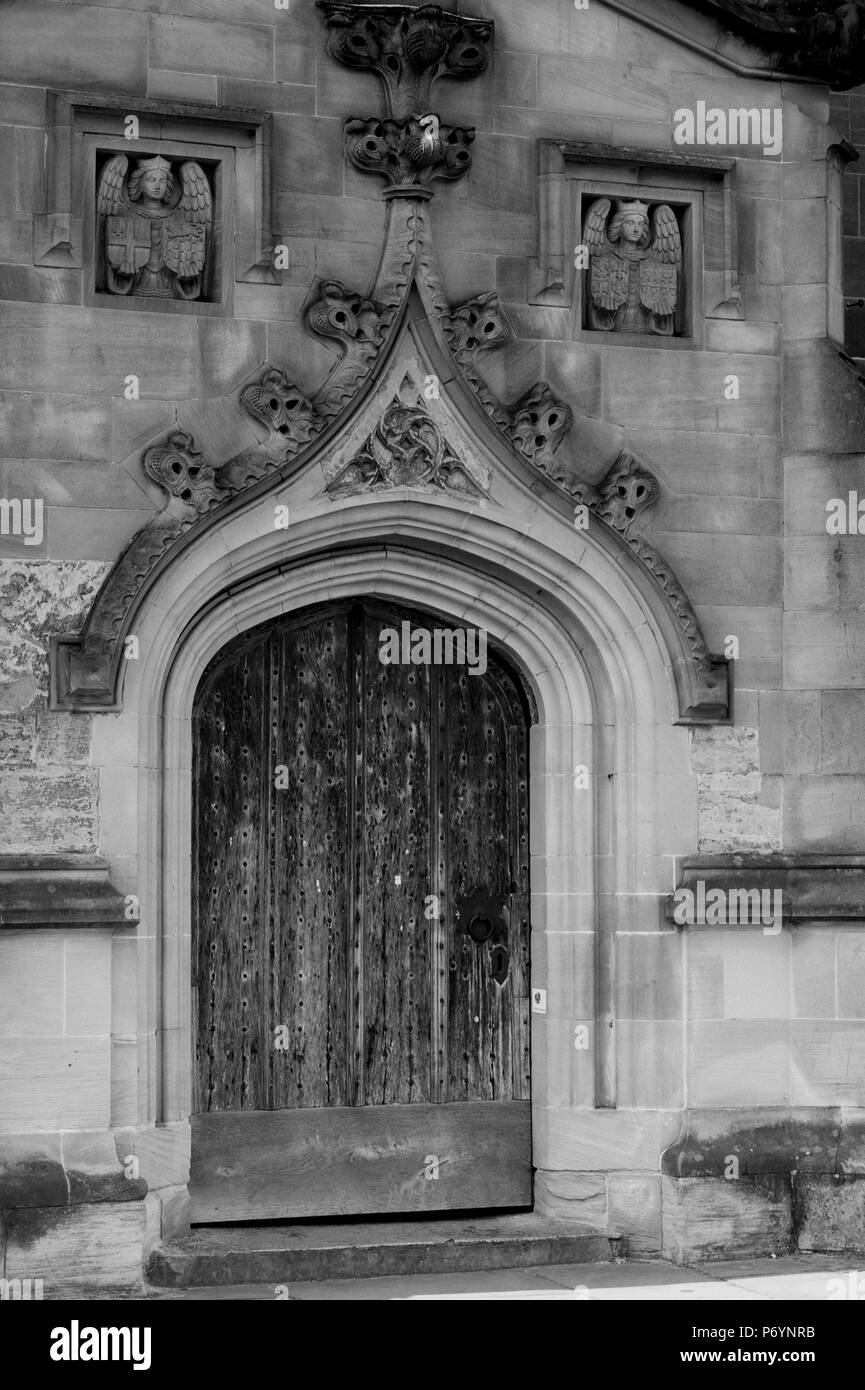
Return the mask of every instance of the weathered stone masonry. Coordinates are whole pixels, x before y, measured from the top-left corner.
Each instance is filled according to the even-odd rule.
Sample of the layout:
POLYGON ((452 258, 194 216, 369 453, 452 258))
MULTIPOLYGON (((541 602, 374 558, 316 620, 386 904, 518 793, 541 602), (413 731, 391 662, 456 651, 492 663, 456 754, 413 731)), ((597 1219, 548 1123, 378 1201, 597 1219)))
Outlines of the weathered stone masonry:
POLYGON ((38 547, 2 536, 0 908, 0 1274, 45 1278, 46 1294, 140 1288, 147 1260, 163 1277, 188 1220, 190 1073, 190 712, 206 662, 241 631, 308 603, 376 591, 488 629, 524 672, 538 714, 531 741, 533 981, 549 998, 533 1029, 535 1207, 633 1251, 683 1259, 792 1249, 864 1251, 865 821, 862 537, 827 535, 826 503, 862 487, 865 393, 855 309, 862 238, 855 207, 862 32, 832 9, 833 28, 772 27, 760 7, 678 3, 662 25, 648 0, 600 0, 581 13, 553 1, 400 8, 401 39, 381 7, 300 0, 285 14, 251 0, 37 4, 12 2, 1 13, 0 151, 10 192, 0 218, 2 496, 44 498, 46 531, 38 547), (122 191, 99 212, 99 175, 125 150, 134 158, 196 164, 206 182, 176 224, 122 191), (782 157, 741 146, 683 149, 672 141, 675 111, 697 104, 783 110, 782 157), (784 892, 783 928, 674 925, 669 895, 693 883, 784 892), (622 300, 614 332, 596 327, 574 255, 591 208, 610 200, 595 249, 622 300), (155 258, 164 296, 113 295, 100 277, 100 254, 155 258), (634 292, 644 262, 661 319, 676 317, 674 333, 643 332, 634 292), (653 258, 640 208, 671 210, 671 254, 653 258), (608 230, 620 204, 637 211, 630 272, 608 230), (388 45, 417 58, 397 75, 380 53, 388 45), (290 508, 289 531, 273 530, 274 505, 290 508), (573 1034, 585 1024, 592 1046, 577 1053, 573 1034), (139 117, 138 141, 123 137, 128 114, 139 117))

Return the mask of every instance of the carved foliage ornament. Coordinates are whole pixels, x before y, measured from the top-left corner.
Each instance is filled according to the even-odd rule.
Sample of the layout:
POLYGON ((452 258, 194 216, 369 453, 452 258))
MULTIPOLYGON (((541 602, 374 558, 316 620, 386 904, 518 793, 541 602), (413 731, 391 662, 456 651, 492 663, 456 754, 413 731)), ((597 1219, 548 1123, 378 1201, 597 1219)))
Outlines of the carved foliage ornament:
POLYGON ((474 497, 480 495, 480 489, 445 440, 436 422, 422 408, 407 405, 398 399, 389 406, 380 423, 358 454, 328 485, 327 491, 334 496, 380 491, 403 487, 429 488, 474 497))
POLYGON ((583 237, 590 258, 587 287, 588 327, 605 331, 670 336, 676 332, 676 317, 681 298, 682 243, 677 218, 666 203, 651 207, 640 201, 620 201, 614 210, 609 198, 601 198, 593 203, 586 218, 583 237))
POLYGON ((317 394, 313 404, 279 369, 268 368, 259 380, 244 389, 240 398, 241 406, 279 438, 280 447, 288 446, 291 451, 308 442, 351 398, 375 361, 385 333, 388 315, 381 304, 353 292, 339 281, 324 281, 306 312, 305 321, 309 331, 319 337, 340 342, 344 357, 317 394))
POLYGON ((376 349, 381 342, 384 331, 381 306, 374 301, 354 293, 339 281, 324 281, 320 287, 319 296, 307 310, 306 321, 310 331, 323 338, 334 338, 346 344, 350 342, 365 343, 376 349))
POLYGON ((172 510, 172 501, 192 509, 195 516, 200 515, 222 499, 223 488, 216 478, 213 468, 204 461, 199 451, 195 449, 192 436, 183 431, 177 431, 170 435, 166 445, 150 447, 144 454, 143 467, 148 476, 167 491, 171 499, 167 507, 172 510))
POLYGON ((512 339, 513 332, 500 305, 497 292, 491 291, 455 308, 450 315, 448 335, 452 349, 461 365, 470 360, 478 353, 495 349, 512 339))
POLYGON ((475 137, 475 129, 449 126, 439 123, 436 117, 421 119, 413 116, 403 122, 387 119, 349 120, 345 127, 345 145, 347 158, 358 169, 383 175, 391 186, 428 187, 434 179, 456 180, 466 173, 471 164, 470 146, 475 137))
POLYGON ((553 463, 553 456, 574 422, 573 412, 545 380, 538 381, 516 404, 507 405, 496 396, 476 367, 476 359, 484 353, 500 347, 513 339, 513 331, 499 301, 497 292, 493 291, 476 297, 451 311, 441 318, 443 330, 464 379, 483 407, 509 441, 531 463, 554 481, 559 481, 553 463))
POLYGON ((401 120, 413 114, 421 115, 429 111, 431 86, 439 78, 471 78, 484 71, 489 61, 487 45, 493 31, 492 22, 451 13, 436 5, 366 5, 339 3, 335 0, 317 0, 329 32, 328 52, 343 65, 377 72, 384 86, 389 116, 401 120))
POLYGON ((572 427, 574 419, 572 410, 557 396, 546 381, 541 381, 510 409, 510 419, 506 432, 511 440, 529 461, 538 464, 540 459, 548 458, 555 452, 565 435, 572 427))
POLYGON ((648 508, 659 496, 660 488, 656 477, 626 450, 603 482, 599 503, 596 508, 599 516, 620 533, 626 534, 640 513, 648 508))
POLYGON ((108 160, 100 176, 97 195, 98 239, 104 259, 104 284, 99 287, 113 294, 172 299, 195 300, 206 296, 212 256, 212 195, 206 174, 196 161, 171 162, 159 156, 137 160, 131 173, 127 156, 119 153, 108 160))
POLYGON ((298 388, 288 380, 284 372, 278 369, 268 369, 259 381, 245 388, 240 397, 241 404, 247 412, 284 440, 287 445, 297 446, 306 442, 317 432, 318 423, 314 406, 298 388))

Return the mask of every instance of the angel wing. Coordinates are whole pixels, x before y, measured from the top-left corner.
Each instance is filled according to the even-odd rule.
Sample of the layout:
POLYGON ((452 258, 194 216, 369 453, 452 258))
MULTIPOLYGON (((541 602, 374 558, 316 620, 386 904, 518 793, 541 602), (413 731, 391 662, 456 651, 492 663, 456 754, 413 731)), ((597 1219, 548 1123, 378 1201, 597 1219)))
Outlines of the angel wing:
POLYGON ((121 153, 111 158, 104 167, 100 180, 97 196, 97 212, 99 216, 114 216, 127 204, 125 186, 129 159, 121 153))
POLYGON ((179 175, 183 193, 175 211, 166 223, 164 250, 166 266, 181 280, 191 280, 200 275, 204 267, 212 216, 212 201, 209 184, 203 170, 196 162, 188 161, 180 166, 179 175))
POLYGON ((652 249, 656 258, 665 264, 680 266, 682 259, 682 248, 680 231, 675 215, 668 205, 661 204, 656 209, 653 221, 652 249))
POLYGON ((178 210, 184 213, 187 221, 197 225, 203 225, 209 230, 212 219, 212 200, 209 183, 201 167, 195 161, 187 161, 180 165, 179 173, 182 189, 182 196, 178 205, 178 210))
POLYGON ((583 241, 592 256, 603 250, 611 248, 606 231, 611 209, 611 200, 604 198, 592 204, 585 221, 583 233, 583 241))
POLYGON ((676 217, 668 205, 659 205, 654 215, 652 243, 649 257, 641 264, 640 277, 640 301, 645 309, 663 318, 669 318, 677 310, 679 269, 682 259, 681 237, 676 217))

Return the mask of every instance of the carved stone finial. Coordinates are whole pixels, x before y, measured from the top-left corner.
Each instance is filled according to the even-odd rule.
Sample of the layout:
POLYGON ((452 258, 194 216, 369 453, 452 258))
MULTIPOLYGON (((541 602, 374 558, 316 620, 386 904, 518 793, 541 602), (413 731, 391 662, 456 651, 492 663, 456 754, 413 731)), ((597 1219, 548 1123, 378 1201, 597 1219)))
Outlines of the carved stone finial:
POLYGON ((616 530, 623 533, 627 532, 637 516, 656 500, 660 491, 657 479, 629 451, 624 451, 602 485, 598 514, 616 530))
POLYGON ((387 409, 381 421, 359 452, 329 483, 327 490, 332 497, 409 487, 425 488, 473 497, 481 496, 481 490, 444 438, 437 424, 425 410, 395 399, 387 409))
POLYGON ((548 382, 540 381, 510 410, 510 419, 506 431, 512 441, 528 460, 538 466, 543 466, 543 461, 551 457, 573 424, 573 411, 553 391, 548 382))
POLYGON ((171 496, 200 515, 221 499, 224 490, 215 475, 212 467, 203 461, 201 453, 195 449, 192 436, 180 430, 171 434, 165 445, 151 447, 144 453, 143 466, 148 476, 167 491, 171 496))
POLYGON ((317 0, 329 32, 328 51, 335 60, 347 66, 376 72, 383 83, 390 117, 400 119, 429 111, 432 84, 440 78, 468 79, 485 71, 489 61, 488 45, 494 27, 491 21, 454 14, 436 5, 421 6, 343 3, 339 0, 317 0))
POLYGON ((456 180, 466 173, 471 164, 470 145, 475 139, 475 129, 441 125, 435 117, 433 124, 413 116, 403 122, 373 118, 367 120, 355 119, 347 121, 345 129, 345 146, 348 159, 358 169, 383 175, 392 187, 405 187, 415 192, 418 188, 428 188, 435 179, 456 180))
POLYGON ((319 337, 337 339, 346 346, 357 343, 376 348, 381 342, 385 328, 382 306, 352 291, 339 281, 326 281, 321 284, 318 298, 307 309, 305 317, 308 329, 319 337))
POLYGON ((241 394, 240 403, 247 412, 283 438, 286 444, 304 444, 317 432, 319 425, 313 405, 299 389, 288 381, 284 372, 278 369, 268 369, 259 381, 245 388, 241 394))

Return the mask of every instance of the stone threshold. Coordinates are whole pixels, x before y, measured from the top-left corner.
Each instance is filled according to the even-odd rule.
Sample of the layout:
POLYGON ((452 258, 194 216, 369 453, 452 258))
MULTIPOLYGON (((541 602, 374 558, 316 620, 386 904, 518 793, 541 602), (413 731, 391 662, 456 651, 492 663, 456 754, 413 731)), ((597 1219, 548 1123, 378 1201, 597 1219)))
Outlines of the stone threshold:
POLYGON ((606 1262, 617 1256, 620 1242, 599 1235, 597 1231, 530 1213, 415 1220, 200 1227, 155 1249, 148 1260, 146 1278, 151 1287, 192 1288, 402 1275, 451 1273, 606 1262))

